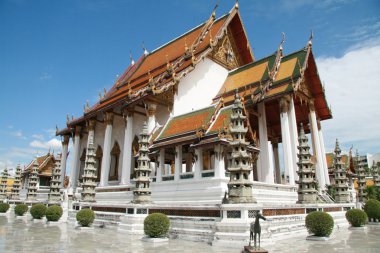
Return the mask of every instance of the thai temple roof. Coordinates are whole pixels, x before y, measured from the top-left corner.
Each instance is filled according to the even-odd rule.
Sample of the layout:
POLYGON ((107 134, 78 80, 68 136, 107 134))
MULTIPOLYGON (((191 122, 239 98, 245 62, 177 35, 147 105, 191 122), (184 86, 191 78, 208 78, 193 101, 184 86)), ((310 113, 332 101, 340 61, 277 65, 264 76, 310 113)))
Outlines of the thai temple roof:
MULTIPOLYGON (((229 124, 228 110, 223 108, 233 103, 235 92, 240 95, 245 104, 256 104, 261 101, 270 101, 298 91, 314 98, 314 103, 319 119, 323 120, 333 118, 326 100, 323 86, 319 77, 312 51, 311 39, 306 47, 284 56, 282 48, 284 37, 279 47, 273 54, 258 60, 254 59, 238 9, 233 7, 230 12, 217 19, 214 18, 215 13, 205 22, 149 53, 147 51, 135 62, 131 60, 131 63, 109 91, 102 95, 98 103, 85 109, 83 116, 73 120, 68 119, 67 128, 57 131, 57 135, 69 134, 75 126, 79 124, 83 125, 86 120, 94 117, 97 113, 106 111, 119 105, 123 107, 132 106, 147 96, 154 97, 173 88, 179 83, 181 78, 185 76, 195 68, 198 62, 207 57, 219 63, 229 70, 228 76, 217 94, 206 111, 195 111, 170 119, 162 129, 155 129, 151 138, 155 142, 190 132, 196 132, 204 125, 203 131, 208 134, 219 132, 229 124), (234 51, 238 62, 237 67, 223 65, 212 53, 212 49, 216 46, 216 42, 226 36, 232 38, 234 51), (194 122, 190 127, 182 123, 188 120, 194 122), (213 114, 211 119, 208 113, 213 114)), ((266 111, 269 116, 275 112, 266 111)), ((268 124, 278 124, 275 122, 268 122, 268 124)), ((302 96, 298 100, 303 103, 302 96)), ((299 120, 306 121, 306 117, 299 120)))
POLYGON ((39 175, 50 176, 52 175, 52 170, 54 167, 55 160, 54 155, 49 152, 45 155, 41 156, 39 156, 34 159, 27 165, 23 171, 23 174, 27 174, 31 172, 32 170, 34 161, 37 160, 38 165, 38 171, 39 175))
POLYGON ((195 134, 196 131, 201 129, 206 130, 208 129, 209 123, 216 110, 216 105, 211 105, 211 106, 198 110, 193 111, 185 114, 173 117, 169 119, 161 132, 156 140, 159 141, 175 136, 188 133, 195 134))
MULTIPOLYGON (((236 8, 230 12, 213 21, 210 19, 164 45, 149 53, 147 51, 141 56, 137 62, 131 63, 109 91, 103 96, 97 104, 86 110, 84 116, 71 121, 68 125, 74 125, 84 120, 86 116, 90 116, 99 111, 105 110, 121 102, 130 103, 143 96, 149 88, 152 80, 160 80, 156 83, 157 89, 174 80, 169 76, 165 78, 161 78, 167 71, 169 65, 172 65, 173 69, 177 74, 190 67, 193 63, 191 58, 184 58, 186 52, 186 48, 194 48, 193 55, 199 57, 205 51, 211 47, 210 44, 227 31, 229 25, 232 29, 228 29, 234 39, 238 43, 249 45, 239 13, 236 8), (207 36, 203 35, 208 28, 207 36)), ((251 63, 254 59, 249 46, 241 48, 236 48, 240 55, 240 60, 242 64, 251 63)))

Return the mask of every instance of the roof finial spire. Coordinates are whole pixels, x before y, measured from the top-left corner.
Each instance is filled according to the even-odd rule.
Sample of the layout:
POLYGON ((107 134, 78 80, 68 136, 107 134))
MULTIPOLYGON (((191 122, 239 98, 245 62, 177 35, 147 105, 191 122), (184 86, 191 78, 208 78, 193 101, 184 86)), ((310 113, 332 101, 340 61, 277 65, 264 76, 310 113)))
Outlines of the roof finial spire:
POLYGON ((311 47, 312 45, 312 41, 314 36, 313 31, 312 29, 311 32, 308 42, 308 47, 311 47))
POLYGON ((142 42, 142 46, 144 53, 144 55, 147 56, 149 54, 146 48, 145 49, 144 41, 142 42))
POLYGON ((218 8, 220 0, 218 0, 218 1, 213 10, 212 15, 211 15, 213 19, 215 19, 216 13, 216 9, 218 8))
POLYGON ((234 6, 237 10, 239 7, 239 5, 238 0, 235 1, 235 6, 234 6))
POLYGON ((282 38, 279 49, 282 53, 283 48, 283 44, 285 41, 285 37, 286 37, 284 32, 282 32, 282 38))
POLYGON ((132 67, 135 63, 135 62, 132 56, 131 49, 130 52, 130 60, 132 67))

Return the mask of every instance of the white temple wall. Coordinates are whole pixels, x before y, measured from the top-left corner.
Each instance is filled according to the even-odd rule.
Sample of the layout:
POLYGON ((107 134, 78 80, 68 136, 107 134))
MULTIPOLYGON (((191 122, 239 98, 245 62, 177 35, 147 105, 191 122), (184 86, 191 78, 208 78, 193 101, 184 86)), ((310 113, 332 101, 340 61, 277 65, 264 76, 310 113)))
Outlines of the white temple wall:
POLYGON ((156 122, 161 125, 163 126, 166 123, 170 116, 170 113, 167 107, 160 105, 157 106, 156 115, 156 122))
POLYGON ((139 134, 141 133, 142 129, 143 123, 147 121, 147 117, 143 115, 136 113, 134 114, 133 123, 133 136, 137 136, 139 139, 139 134))
POLYGON ((193 71, 181 80, 178 86, 178 90, 177 95, 174 96, 174 105, 173 112, 174 116, 180 115, 185 113, 205 107, 211 104, 214 97, 215 97, 222 86, 228 74, 228 70, 209 59, 205 58, 204 61, 200 62, 193 71))
POLYGON ((105 124, 97 122, 97 124, 95 126, 95 131, 94 135, 95 135, 94 140, 94 144, 95 152, 98 146, 100 146, 104 151, 104 142, 105 128, 105 124))

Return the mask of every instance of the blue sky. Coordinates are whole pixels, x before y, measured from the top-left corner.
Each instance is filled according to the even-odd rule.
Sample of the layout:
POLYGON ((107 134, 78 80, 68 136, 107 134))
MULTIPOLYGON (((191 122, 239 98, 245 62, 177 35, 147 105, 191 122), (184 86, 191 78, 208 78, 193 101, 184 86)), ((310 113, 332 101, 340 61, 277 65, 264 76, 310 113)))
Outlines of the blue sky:
MULTIPOLYGON (((80 116, 83 112, 83 106, 88 99, 91 105, 97 101, 98 93, 105 87, 110 88, 118 75, 128 66, 130 51, 136 60, 142 53, 142 41, 149 52, 206 20, 217 2, 200 0, 183 1, 75 0, 0 0, 0 170, 5 166, 14 167, 18 162, 28 163, 36 153, 42 154, 50 148, 58 150, 60 141, 54 137, 55 126, 65 127, 66 114, 80 116)), ((282 32, 286 32, 285 53, 290 53, 306 45, 311 28, 314 32, 313 48, 321 76, 326 86, 327 99, 332 105, 334 119, 322 124, 326 140, 327 150, 331 150, 336 138, 340 139, 344 150, 353 145, 363 154, 380 152, 380 135, 379 90, 380 77, 376 67, 379 63, 380 49, 380 1, 330 0, 281 0, 277 1, 239 1, 241 15, 256 59, 266 56, 276 50, 281 40, 282 32)), ((234 6, 234 0, 222 0, 217 11, 217 17, 227 12, 234 6)))

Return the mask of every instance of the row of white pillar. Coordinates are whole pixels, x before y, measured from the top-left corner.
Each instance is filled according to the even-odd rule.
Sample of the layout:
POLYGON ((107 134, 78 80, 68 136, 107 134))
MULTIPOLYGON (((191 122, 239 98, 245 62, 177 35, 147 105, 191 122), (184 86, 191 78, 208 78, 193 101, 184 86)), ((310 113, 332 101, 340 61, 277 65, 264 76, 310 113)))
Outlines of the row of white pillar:
MULTIPOLYGON (((223 146, 219 144, 214 147, 214 167, 212 168, 214 172, 214 178, 225 178, 225 165, 223 153, 223 146)), ((194 179, 198 179, 202 178, 202 172, 204 168, 203 163, 203 151, 202 147, 197 147, 194 151, 195 156, 194 171, 192 171, 194 179)), ((174 174, 174 181, 179 181, 182 173, 183 155, 182 149, 182 145, 177 145, 175 148, 174 174)), ((156 173, 156 182, 161 182, 164 175, 170 174, 165 169, 165 148, 161 148, 159 153, 158 160, 158 167, 156 173)))
MULTIPOLYGON (((131 172, 133 169, 134 164, 132 154, 132 145, 134 137, 133 132, 133 111, 125 110, 124 114, 125 116, 124 143, 124 147, 122 155, 122 167, 121 171, 120 184, 127 185, 131 183, 131 172)), ((114 114, 111 112, 105 112, 104 117, 105 131, 104 135, 103 154, 101 166, 101 176, 99 186, 108 186, 108 181, 111 162, 112 134, 113 130, 113 120, 114 114)), ((73 140, 73 155, 69 186, 71 190, 76 189, 79 176, 80 158, 81 128, 82 127, 78 126, 75 129, 75 134, 73 140)), ((64 136, 64 139, 62 143, 62 156, 61 169, 62 173, 61 182, 63 183, 66 172, 66 165, 69 140, 69 136, 64 136)), ((152 132, 156 124, 155 115, 156 104, 149 104, 148 109, 148 131, 152 132)), ((95 135, 95 120, 89 120, 87 125, 88 133, 87 149, 90 142, 91 137, 93 139, 95 135)))
MULTIPOLYGON (((283 155, 285 174, 285 181, 290 185, 295 185, 295 181, 299 178, 296 172, 298 168, 297 161, 298 163, 298 133, 295 109, 293 97, 290 97, 285 97, 280 99, 280 117, 283 155)), ((260 150, 258 172, 258 180, 267 183, 281 183, 281 178, 280 165, 278 151, 278 144, 269 142, 268 138, 266 116, 265 107, 265 103, 261 102, 258 106, 258 122, 259 130, 260 150)), ((316 166, 316 175, 321 189, 324 189, 326 184, 330 184, 329 180, 327 164, 325 154, 325 150, 322 129, 318 130, 316 114, 313 102, 311 102, 310 105, 309 118, 313 151, 317 161, 316 166)))

